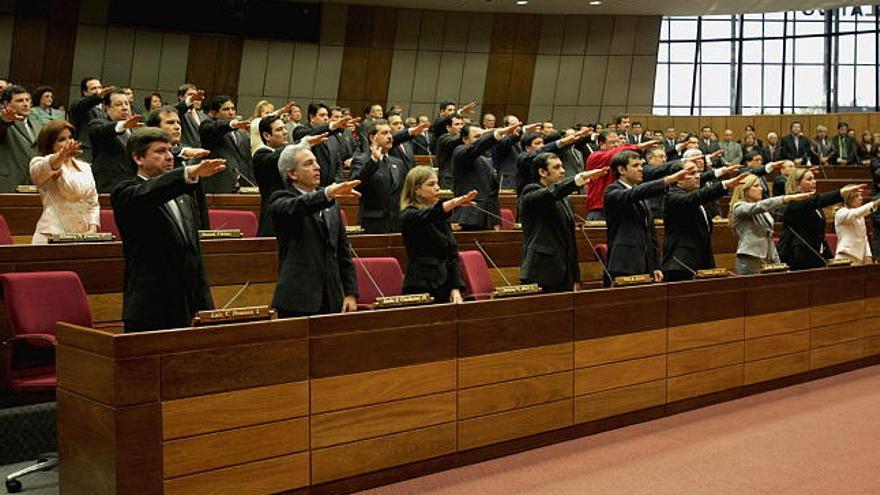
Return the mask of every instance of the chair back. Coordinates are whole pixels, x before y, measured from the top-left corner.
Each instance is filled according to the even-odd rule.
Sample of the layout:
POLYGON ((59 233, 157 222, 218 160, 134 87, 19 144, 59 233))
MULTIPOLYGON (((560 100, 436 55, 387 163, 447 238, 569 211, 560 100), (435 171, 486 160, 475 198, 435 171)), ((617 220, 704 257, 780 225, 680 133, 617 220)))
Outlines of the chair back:
POLYGON ((825 238, 828 245, 829 249, 832 254, 836 253, 837 250, 838 238, 836 233, 826 233, 825 238))
POLYGON ((515 217, 512 210, 508 208, 501 208, 500 212, 502 219, 500 228, 503 230, 513 230, 516 222, 515 217))
POLYGON ((483 255, 480 251, 472 250, 459 252, 462 276, 466 284, 465 297, 471 296, 474 300, 481 300, 490 298, 495 289, 494 283, 489 268, 483 255))
POLYGON ((13 244, 13 241, 10 230, 7 223, 2 215, 0 215, 0 245, 9 245, 13 244))
POLYGON ((258 217, 251 211, 209 209, 209 221, 212 229, 222 230, 229 229, 237 229, 241 231, 244 237, 256 237, 258 229, 258 217))
POLYGON ((76 272, 66 271, 48 271, 46 272, 25 272, 0 274, 0 281, 6 303, 10 328, 13 336, 21 336, 31 334, 54 335, 56 322, 61 321, 87 327, 92 327, 92 319, 87 295, 76 272))
POLYGON ((400 295, 402 291, 403 275, 401 268, 396 258, 390 257, 378 257, 374 258, 354 258, 359 294, 358 299, 358 304, 373 304, 378 296, 387 296, 400 295), (376 287, 381 288, 381 293, 376 287))
POLYGON ((596 244, 595 247, 596 253, 603 265, 607 266, 608 256, 608 248, 607 244, 596 244))
POLYGON ((114 235, 117 240, 121 240, 121 234, 115 222, 115 217, 113 209, 101 209, 99 213, 100 223, 99 232, 110 233, 114 235))

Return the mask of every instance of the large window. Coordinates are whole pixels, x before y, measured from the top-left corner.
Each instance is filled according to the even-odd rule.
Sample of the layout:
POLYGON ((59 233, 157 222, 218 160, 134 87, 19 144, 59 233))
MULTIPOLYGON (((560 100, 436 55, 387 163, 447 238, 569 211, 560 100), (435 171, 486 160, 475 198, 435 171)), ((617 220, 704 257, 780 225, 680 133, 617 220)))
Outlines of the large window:
POLYGON ((863 110, 880 111, 880 72, 877 67, 880 50, 880 5, 836 9, 743 15, 664 17, 661 26, 654 100, 654 113, 672 115, 715 115, 841 112, 863 110))

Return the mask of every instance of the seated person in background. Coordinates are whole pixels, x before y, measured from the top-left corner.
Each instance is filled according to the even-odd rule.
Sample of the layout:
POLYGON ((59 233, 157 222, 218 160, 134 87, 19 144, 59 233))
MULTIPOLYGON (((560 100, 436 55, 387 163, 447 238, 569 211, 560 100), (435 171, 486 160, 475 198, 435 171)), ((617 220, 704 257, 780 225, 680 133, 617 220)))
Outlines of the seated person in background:
POLYGON ((82 152, 79 143, 73 139, 74 129, 70 123, 62 120, 53 120, 43 126, 37 139, 37 156, 30 161, 30 172, 33 183, 38 186, 43 206, 43 211, 37 223, 31 244, 46 244, 48 240, 46 234, 57 233, 74 233, 97 232, 100 222, 98 195, 90 165, 78 159, 82 152))
POLYGON ((219 95, 212 99, 208 108, 208 119, 202 120, 199 129, 201 146, 211 152, 208 158, 225 159, 228 167, 221 173, 206 179, 204 185, 206 193, 233 193, 240 187, 255 186, 253 178, 251 149, 248 131, 250 125, 249 121, 238 120, 236 114, 236 105, 229 96, 219 95))
POLYGON ((738 275, 759 274, 764 264, 778 263, 780 259, 773 238, 774 232, 773 228, 774 220, 770 213, 781 208, 787 202, 809 199, 813 193, 802 193, 791 195, 781 195, 763 199, 763 190, 759 176, 750 175, 734 189, 731 200, 730 212, 731 224, 737 236, 737 245, 735 269, 738 275))
MULTIPOLYGON (((742 167, 739 163, 713 168, 711 168, 708 164, 716 155, 720 156, 721 150, 716 151, 716 154, 705 156, 699 149, 693 148, 685 150, 682 156, 682 160, 688 161, 694 164, 700 176, 700 183, 702 187, 708 187, 718 182, 721 177, 733 174, 739 171, 742 167)), ((716 199, 706 204, 706 209, 711 219, 722 217, 722 211, 719 201, 716 199)))
POLYGON ((721 163, 724 165, 740 164, 743 159, 743 150, 741 145, 734 140, 734 135, 732 129, 725 129, 723 133, 723 139, 718 143, 720 148, 723 152, 721 158, 721 163))
POLYGON ((880 206, 880 198, 865 203, 862 189, 848 191, 842 194, 843 206, 836 211, 834 221, 838 240, 835 258, 844 258, 852 260, 855 265, 872 264, 872 252, 867 235, 865 218, 880 206))
POLYGON ((461 292, 466 286, 461 277, 457 244, 448 221, 453 210, 461 206, 469 206, 477 195, 477 191, 473 190, 464 195, 440 202, 440 188, 437 174, 429 167, 414 167, 406 176, 400 199, 400 216, 402 237, 406 249, 408 262, 403 284, 403 294, 429 293, 436 303, 462 302, 461 292))
POLYGON ((810 162, 810 147, 809 140, 802 133, 802 124, 798 121, 793 121, 790 125, 790 134, 781 138, 781 150, 782 156, 779 158, 793 161, 797 166, 806 165, 810 162))
POLYGON ((519 210, 524 236, 520 281, 524 284, 537 283, 544 293, 569 291, 574 289, 580 281, 580 273, 574 216, 566 198, 594 178, 607 174, 609 169, 599 169, 581 172, 567 178, 560 158, 551 153, 540 153, 533 162, 533 175, 539 179, 525 187, 519 200, 519 210))
POLYGON ((811 161, 813 164, 828 165, 829 156, 832 150, 832 139, 827 134, 827 127, 821 124, 816 127, 817 134, 811 142, 811 161))
POLYGON ((711 234, 713 230, 713 223, 704 204, 717 200, 743 180, 748 174, 741 174, 731 179, 718 182, 701 188, 699 174, 695 172, 687 175, 674 186, 670 187, 665 195, 664 212, 664 224, 665 234, 662 267, 665 281, 670 282, 693 279, 696 270, 716 268, 711 245, 711 234))
POLYGON ((284 148, 278 160, 278 171, 288 185, 286 189, 277 191, 270 197, 269 208, 277 234, 279 265, 278 279, 271 305, 277 309, 280 318, 356 311, 358 287, 351 251, 336 198, 360 196, 353 189, 360 184, 358 180, 332 184, 322 188, 320 166, 308 143, 284 148))
POLYGON ((165 106, 164 101, 161 94, 157 92, 151 92, 144 100, 144 111, 148 116, 157 110, 165 106))
MULTIPOLYGON (((663 282, 663 277, 656 233, 650 209, 644 200, 664 193, 667 186, 677 183, 697 168, 691 162, 676 173, 650 182, 642 183, 644 162, 636 152, 627 150, 616 154, 611 161, 611 169, 618 181, 606 187, 604 195, 605 214, 607 223, 607 241, 609 248, 607 269, 611 277, 647 274, 653 275, 656 282, 663 282)), ((610 284, 612 280, 606 280, 606 284, 610 284)))
POLYGON ((856 155, 858 160, 858 163, 864 166, 870 166, 873 159, 878 158, 878 146, 874 141, 874 136, 869 130, 864 130, 857 145, 856 155))
POLYGON ((832 149, 828 159, 829 164, 836 165, 852 165, 857 163, 857 151, 855 142, 849 135, 849 125, 845 122, 838 122, 837 128, 838 130, 838 135, 832 138, 831 145, 832 149))
POLYGON ((64 116, 62 111, 54 107, 55 100, 54 97, 54 89, 49 86, 40 86, 34 91, 33 96, 31 113, 35 116, 40 125, 44 125, 51 120, 63 120, 64 116))
POLYGON ((763 148, 759 145, 755 135, 753 132, 748 132, 744 135, 741 146, 743 157, 741 163, 745 164, 745 161, 751 152, 756 152, 763 154, 763 148))
MULTIPOLYGON (((813 196, 808 199, 792 202, 787 205, 783 217, 784 230, 781 236, 779 247, 780 258, 793 270, 825 267, 825 260, 833 258, 834 253, 831 252, 825 238, 825 219, 823 208, 842 201, 842 195, 861 188, 861 185, 849 185, 840 189, 813 196)), ((786 188, 786 194, 811 193, 816 192, 816 182, 814 174, 810 169, 795 168, 790 173, 786 188)))
POLYGON ((365 135, 370 144, 369 153, 356 154, 352 161, 351 179, 361 181, 358 190, 361 194, 358 215, 358 222, 367 234, 378 234, 396 232, 400 230, 399 206, 401 189, 409 169, 401 159, 388 155, 392 147, 392 134, 390 125, 383 119, 373 119, 365 127, 365 135))
POLYGON ((0 193, 7 193, 14 192, 17 186, 30 183, 30 177, 27 167, 31 159, 35 156, 36 148, 36 138, 40 130, 41 125, 38 118, 32 114, 30 93, 21 86, 11 84, 0 97, 1 112, 0 117, 0 193))

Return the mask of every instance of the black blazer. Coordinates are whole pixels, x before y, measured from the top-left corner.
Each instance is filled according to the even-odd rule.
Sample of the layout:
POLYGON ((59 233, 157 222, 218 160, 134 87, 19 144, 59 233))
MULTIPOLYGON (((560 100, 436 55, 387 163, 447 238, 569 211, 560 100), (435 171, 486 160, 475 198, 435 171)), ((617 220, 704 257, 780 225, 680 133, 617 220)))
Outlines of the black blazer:
POLYGON ((577 246, 574 228, 574 218, 566 197, 578 190, 573 176, 546 187, 538 183, 531 183, 525 187, 519 201, 519 214, 523 229, 523 251, 520 275, 520 283, 537 283, 546 292, 562 292, 572 290, 574 284, 580 281, 577 246))
POLYGON ((822 208, 841 202, 842 198, 839 189, 818 195, 806 200, 788 203, 782 216, 784 229, 779 242, 778 249, 781 261, 787 263, 792 270, 825 267, 823 259, 830 259, 834 257, 825 239, 825 227, 826 221, 822 208), (794 235, 792 231, 796 232, 803 240, 794 235), (821 260, 816 253, 821 254, 821 260))
POLYGON ((93 164, 93 149, 90 134, 90 121, 98 119, 106 119, 107 117, 102 107, 99 106, 103 100, 99 95, 94 94, 82 98, 72 104, 69 109, 69 119, 76 129, 75 137, 81 143, 83 151, 82 160, 93 164))
POLYGON ((118 135, 115 129, 117 122, 104 119, 94 119, 89 124, 89 131, 93 148, 93 161, 92 168, 98 193, 110 193, 116 185, 124 181, 133 179, 136 175, 136 169, 127 152, 126 147, 129 131, 118 135))
POLYGON ((663 142, 664 148, 667 156, 667 160, 674 160, 680 158, 680 154, 676 148, 677 141, 674 139, 670 141, 664 137, 663 142))
POLYGON ((431 138, 429 144, 431 154, 438 154, 437 146, 439 145, 439 141, 442 136, 447 134, 447 127, 451 124, 455 114, 451 114, 445 117, 435 119, 430 128, 430 134, 431 138))
POLYGON ((363 181, 356 189, 361 193, 358 220, 361 227, 369 234, 378 234, 396 232, 400 231, 400 197, 403 184, 409 169, 402 161, 392 156, 385 156, 381 163, 375 162, 369 154, 358 154, 352 158, 351 179, 363 181))
POLYGON ((222 172, 206 178, 204 186, 207 193, 232 193, 236 191, 238 186, 249 186, 256 185, 253 173, 249 134, 232 128, 229 120, 209 118, 201 122, 200 130, 200 137, 203 147, 211 152, 207 159, 227 159, 227 168, 222 172), (239 179, 239 175, 244 176, 244 179, 239 179), (232 133, 236 136, 234 141, 232 133))
POLYGON ((857 160, 857 147, 855 141, 847 136, 837 136, 830 137, 832 150, 829 156, 829 164, 834 165, 838 165, 837 160, 842 157, 846 160, 846 164, 856 164, 857 160))
POLYGON ((435 299, 436 303, 448 302, 450 292, 453 288, 464 289, 466 285, 461 277, 457 243, 449 223, 449 214, 443 211, 442 200, 432 207, 421 209, 411 206, 403 210, 400 214, 402 238, 406 249, 408 263, 403 284, 403 293, 430 293, 435 299))
POLYGON ((791 160, 801 159, 803 164, 808 163, 810 155, 810 147, 808 139, 803 136, 798 136, 788 135, 781 138, 781 158, 791 160), (795 146, 795 140, 797 140, 797 150, 795 146))
POLYGON ((435 149, 436 156, 434 161, 435 165, 438 169, 438 177, 441 188, 450 189, 453 187, 453 167, 452 162, 454 150, 463 143, 460 135, 454 135, 446 133, 437 139, 435 149))
MULTIPOLYGON (((416 137, 411 135, 408 130, 405 129, 394 134, 393 137, 392 147, 389 153, 389 155, 400 160, 407 167, 407 171, 415 165, 414 160, 414 138, 416 137)), ((369 155, 370 151, 366 149, 365 154, 369 155)))
MULTIPOLYGON (((198 230, 206 230, 211 229, 209 217, 209 210, 204 189, 203 181, 200 180, 197 184, 194 191, 190 192, 195 203, 194 204, 196 214, 195 217, 198 221, 196 226, 198 230)), ((179 144, 172 147, 172 152, 174 155, 174 167, 179 168, 187 165, 187 162, 179 155, 183 147, 179 144)), ((194 163, 198 160, 192 160, 191 163, 194 163)))
POLYGON ((661 268, 661 263, 657 238, 652 215, 645 199, 663 194, 667 188, 663 178, 652 181, 644 182, 632 188, 628 188, 619 181, 607 186, 604 193, 604 209, 606 218, 608 253, 608 270, 612 276, 649 274, 661 268))
POLYGON ((505 189, 516 188, 517 167, 516 166, 517 158, 524 152, 520 142, 521 136, 517 134, 513 134, 503 138, 493 150, 494 157, 493 158, 494 165, 499 175, 500 187, 505 189))
POLYGON ((269 201, 274 192, 285 189, 285 183, 278 169, 278 163, 281 152, 286 148, 283 146, 275 150, 267 147, 260 147, 253 156, 253 165, 256 182, 260 191, 261 200, 258 233, 258 237, 274 237, 276 232, 269 209, 269 201))
POLYGON ((287 312, 318 314, 324 301, 335 313, 341 310, 344 296, 358 294, 357 279, 349 244, 342 221, 338 202, 326 197, 324 187, 309 193, 303 193, 294 188, 287 188, 271 194, 269 208, 277 233, 279 264, 279 272, 272 305, 287 312))
MULTIPOLYGON (((515 184, 517 196, 520 196, 527 185, 537 180, 533 173, 533 164, 535 159, 539 154, 547 152, 552 152, 558 155, 561 151, 558 140, 551 143, 546 144, 537 150, 530 152, 523 152, 516 157, 515 164, 515 184)), ((584 170, 576 170, 579 172, 584 170)))
POLYGON ((200 250, 196 224, 195 202, 190 194, 196 189, 196 185, 184 182, 184 168, 177 168, 158 177, 148 180, 138 177, 121 182, 112 192, 111 200, 116 222, 122 236, 125 265, 123 318, 126 332, 185 327, 190 326, 192 318, 197 311, 211 309, 213 305, 200 250), (166 203, 172 200, 177 203, 182 219, 183 228, 178 224, 166 203))
POLYGON ((714 268, 715 263, 711 245, 712 219, 708 211, 704 214, 700 207, 706 203, 717 200, 725 194, 725 189, 720 181, 708 187, 703 187, 690 192, 678 187, 670 187, 665 197, 664 208, 664 224, 665 234, 662 266, 664 271, 681 271, 690 273, 687 268, 694 270, 714 268), (682 266, 676 258, 687 266, 682 266))
MULTIPOLYGON (((343 164, 336 150, 327 145, 327 141, 310 148, 320 166, 321 183, 322 188, 336 182, 342 182, 343 178, 343 164)), ((303 138, 307 136, 312 136, 327 133, 334 135, 343 131, 343 129, 330 130, 329 124, 316 127, 312 127, 308 125, 297 126, 292 132, 294 143, 298 143, 303 138)))
POLYGON ((699 148, 705 156, 713 153, 719 150, 720 146, 716 140, 709 140, 709 143, 707 144, 705 139, 701 138, 699 140, 699 148))
MULTIPOLYGON (((499 181, 490 159, 485 156, 485 152, 498 143, 494 136, 494 132, 489 131, 473 143, 468 145, 462 144, 454 150, 452 159, 453 189, 455 196, 463 195, 474 189, 479 191, 474 201, 479 207, 500 217, 499 195, 499 181)), ((490 230, 498 223, 498 219, 491 216, 475 208, 466 207, 454 210, 453 219, 463 226, 467 226, 490 230)))
POLYGON ((199 118, 199 124, 194 120, 190 112, 191 108, 187 107, 185 99, 179 101, 175 107, 178 112, 181 124, 181 142, 187 146, 191 147, 202 148, 200 133, 200 123, 210 119, 205 113, 200 110, 197 111, 199 118))

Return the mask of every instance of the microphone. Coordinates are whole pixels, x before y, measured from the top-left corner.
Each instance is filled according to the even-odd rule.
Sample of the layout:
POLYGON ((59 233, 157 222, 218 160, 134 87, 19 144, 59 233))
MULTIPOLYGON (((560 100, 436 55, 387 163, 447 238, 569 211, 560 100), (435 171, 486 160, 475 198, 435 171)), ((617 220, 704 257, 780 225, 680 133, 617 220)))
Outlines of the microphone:
POLYGON ((390 296, 386 296, 366 266, 353 248, 349 243, 349 249, 354 256, 354 260, 358 262, 372 285, 379 294, 372 306, 375 309, 406 306, 424 304, 430 304, 434 302, 434 298, 429 294, 425 293, 390 296))
POLYGON ((695 277, 697 276, 697 272, 690 267, 675 256, 672 256, 673 260, 683 267, 688 271, 695 277))
POLYGON ((586 219, 577 214, 572 211, 572 215, 582 222, 582 226, 581 230, 584 237, 591 249, 596 259, 599 263, 605 275, 613 287, 614 280, 607 268, 606 264, 602 260, 588 235, 586 231, 587 227, 586 223, 587 221, 586 219))
POLYGON ((490 262, 493 267, 499 274, 504 281, 507 286, 513 285, 510 282, 491 257, 485 250, 477 239, 474 239, 474 242, 477 247, 482 253, 486 259, 490 262))
POLYGON ((494 261, 485 250, 477 239, 474 239, 474 243, 499 274, 504 281, 506 286, 496 287, 492 297, 504 297, 520 295, 535 294, 541 293, 541 288, 536 284, 511 284, 507 278, 494 261))
POLYGON ((787 226, 786 229, 796 236, 817 258, 821 260, 822 264, 826 266, 847 266, 851 264, 851 260, 841 259, 839 260, 835 259, 831 260, 827 260, 808 243, 796 230, 789 226, 787 226))
POLYGON ((357 261, 363 269, 368 278, 375 289, 379 293, 380 297, 385 297, 385 295, 359 256, 351 245, 349 243, 349 248, 357 261))
POLYGON ((237 179, 243 179, 252 187, 259 189, 259 187, 254 183, 246 176, 239 171, 238 167, 237 167, 233 165, 232 168, 235 172, 237 175, 237 179))
POLYGON ((226 309, 240 296, 241 296, 251 283, 250 281, 247 281, 237 292, 221 309, 226 309))

